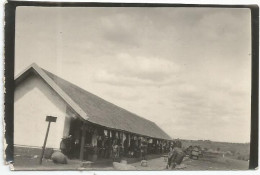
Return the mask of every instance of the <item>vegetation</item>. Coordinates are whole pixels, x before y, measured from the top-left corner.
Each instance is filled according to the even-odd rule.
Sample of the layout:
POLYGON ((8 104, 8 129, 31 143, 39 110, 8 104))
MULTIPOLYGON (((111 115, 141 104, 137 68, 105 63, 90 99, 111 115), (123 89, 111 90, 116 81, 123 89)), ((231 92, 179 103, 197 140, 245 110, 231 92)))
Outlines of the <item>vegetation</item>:
POLYGON ((191 145, 197 145, 201 146, 202 149, 207 152, 212 152, 224 155, 225 156, 240 160, 249 160, 250 150, 250 143, 234 143, 222 142, 218 142, 207 140, 181 140, 182 142, 183 147, 187 148, 188 147, 191 145))

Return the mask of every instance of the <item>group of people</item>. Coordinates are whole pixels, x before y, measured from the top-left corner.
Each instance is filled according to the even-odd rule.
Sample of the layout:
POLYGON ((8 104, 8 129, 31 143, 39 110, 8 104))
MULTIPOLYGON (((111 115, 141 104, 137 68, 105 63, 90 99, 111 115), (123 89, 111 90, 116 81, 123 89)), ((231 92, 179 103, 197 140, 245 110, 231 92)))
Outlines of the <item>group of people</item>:
POLYGON ((109 158, 111 157, 115 159, 115 158, 119 158, 122 153, 122 145, 120 139, 116 138, 114 139, 106 137, 103 138, 100 136, 97 141, 97 146, 96 144, 97 150, 97 154, 99 158, 109 158))
POLYGON ((141 157, 142 159, 146 159, 147 150, 147 146, 148 144, 146 139, 145 138, 135 139, 134 137, 130 139, 130 142, 128 139, 124 139, 124 141, 121 139, 117 137, 115 138, 103 137, 105 138, 99 137, 97 143, 97 150, 98 157, 106 158, 110 158, 117 159, 124 157, 134 157, 136 158, 141 157))
MULTIPOLYGON (((111 158, 115 161, 119 160, 123 157, 128 157, 141 158, 142 161, 147 159, 146 154, 159 154, 168 153, 168 159, 166 169, 175 169, 176 165, 180 164, 185 156, 186 155, 182 149, 182 143, 178 140, 173 141, 169 142, 163 142, 157 141, 150 143, 146 138, 140 137, 141 138, 136 137, 132 137, 129 139, 124 139, 123 141, 117 137, 114 138, 105 136, 105 137, 98 136, 96 146, 91 146, 88 148, 93 148, 92 153, 88 149, 87 154, 96 154, 100 158, 111 158)), ((77 146, 79 143, 75 144, 75 140, 70 136, 62 139, 60 147, 61 151, 66 155, 70 157, 72 156, 73 150, 78 150, 77 146)))
MULTIPOLYGON (((84 158, 87 159, 89 155, 97 155, 97 158, 111 158, 114 160, 120 160, 122 157, 139 158, 142 160, 146 160, 148 154, 167 154, 172 151, 175 146, 181 147, 181 142, 177 140, 178 141, 167 141, 163 140, 140 137, 132 135, 114 135, 109 137, 108 135, 101 135, 97 134, 97 136, 92 138, 92 142, 86 143, 85 144, 84 158)), ((60 147, 62 152, 66 155, 71 158, 77 158, 79 154, 80 146, 80 141, 71 135, 62 139, 60 147)), ((169 158, 170 161, 174 159, 169 158)))
POLYGON ((97 140, 97 153, 98 157, 103 158, 108 158, 119 159, 123 157, 137 158, 141 158, 141 160, 146 160, 147 158, 147 154, 167 154, 175 147, 182 147, 181 142, 177 140, 175 141, 169 141, 151 140, 143 137, 139 137, 133 136, 128 139, 128 138, 123 139, 118 137, 106 137, 108 136, 103 137, 99 136, 97 140))

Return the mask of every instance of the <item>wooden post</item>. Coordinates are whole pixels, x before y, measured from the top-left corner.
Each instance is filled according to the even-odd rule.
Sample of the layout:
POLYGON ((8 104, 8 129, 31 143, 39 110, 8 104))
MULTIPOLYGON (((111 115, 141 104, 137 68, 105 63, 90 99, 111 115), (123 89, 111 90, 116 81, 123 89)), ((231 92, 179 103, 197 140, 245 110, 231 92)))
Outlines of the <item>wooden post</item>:
POLYGON ((86 127, 85 123, 83 123, 82 132, 81 142, 80 151, 80 155, 79 159, 82 161, 83 161, 84 155, 84 151, 85 141, 86 131, 86 127))
POLYGON ((106 130, 109 132, 107 132, 108 134, 108 138, 110 138, 110 130, 106 130))
POLYGON ((128 140, 128 147, 130 147, 131 137, 130 133, 129 133, 127 138, 128 140))
POLYGON ((40 160, 39 164, 42 164, 42 161, 45 150, 46 145, 49 132, 51 122, 56 122, 57 118, 58 117, 46 116, 46 120, 48 123, 48 125, 45 137, 44 142, 42 149, 41 155, 40 156, 40 160))
POLYGON ((47 139, 49 131, 50 125, 51 122, 48 122, 47 132, 46 133, 44 143, 42 149, 42 151, 40 157, 40 162, 38 163, 42 164, 42 161, 45 150, 47 139))

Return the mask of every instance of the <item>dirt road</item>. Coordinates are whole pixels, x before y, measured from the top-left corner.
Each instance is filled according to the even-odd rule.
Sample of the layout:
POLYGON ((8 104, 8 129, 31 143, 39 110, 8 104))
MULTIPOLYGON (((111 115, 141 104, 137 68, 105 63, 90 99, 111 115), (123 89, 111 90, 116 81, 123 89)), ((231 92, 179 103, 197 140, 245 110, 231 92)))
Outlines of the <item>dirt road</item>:
MULTIPOLYGON (((238 160, 233 159, 225 157, 213 157, 209 158, 205 157, 198 160, 194 160, 187 158, 185 158, 181 165, 177 166, 175 170, 231 170, 248 170, 248 161, 238 160)), ((18 170, 84 170, 88 171, 91 170, 117 170, 112 167, 112 163, 106 166, 94 166, 91 168, 84 168, 80 167, 80 160, 69 160, 67 164, 55 164, 50 160, 44 160, 42 165, 39 165, 39 159, 30 158, 26 157, 17 157, 15 162, 15 169, 18 170)), ((156 170, 154 171, 161 170, 166 170, 166 163, 163 157, 158 157, 160 158, 155 158, 148 160, 148 167, 142 167, 139 161, 135 163, 130 163, 129 165, 134 166, 136 170, 156 170)))
MULTIPOLYGON (((249 165, 247 161, 231 159, 232 158, 215 157, 217 158, 201 158, 198 160, 193 160, 188 158, 183 161, 181 165, 176 167, 176 170, 244 170, 248 169, 249 165)), ((166 170, 166 163, 163 158, 156 158, 158 159, 153 159, 148 161, 148 166, 146 167, 142 167, 139 162, 131 164, 137 168, 137 170, 166 170)))

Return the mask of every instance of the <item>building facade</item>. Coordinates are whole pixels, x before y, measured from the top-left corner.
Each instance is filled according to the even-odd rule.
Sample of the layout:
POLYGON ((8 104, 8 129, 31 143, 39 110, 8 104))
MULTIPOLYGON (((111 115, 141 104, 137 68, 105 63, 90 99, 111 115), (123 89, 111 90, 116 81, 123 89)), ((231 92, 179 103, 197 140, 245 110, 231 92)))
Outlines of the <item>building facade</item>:
POLYGON ((57 117, 57 121, 51 124, 49 135, 46 147, 57 149, 61 149, 61 142, 63 138, 71 137, 76 146, 73 148, 79 150, 77 155, 80 159, 84 159, 84 152, 86 152, 86 147, 97 147, 102 145, 101 141, 107 139, 118 139, 122 147, 130 146, 132 140, 137 140, 143 137, 151 143, 162 144, 171 141, 171 138, 160 128, 154 123, 102 99, 59 77, 41 68, 35 64, 33 64, 15 78, 14 111, 14 143, 15 147, 29 147, 40 148, 42 147, 48 123, 44 119, 49 115, 57 117))

